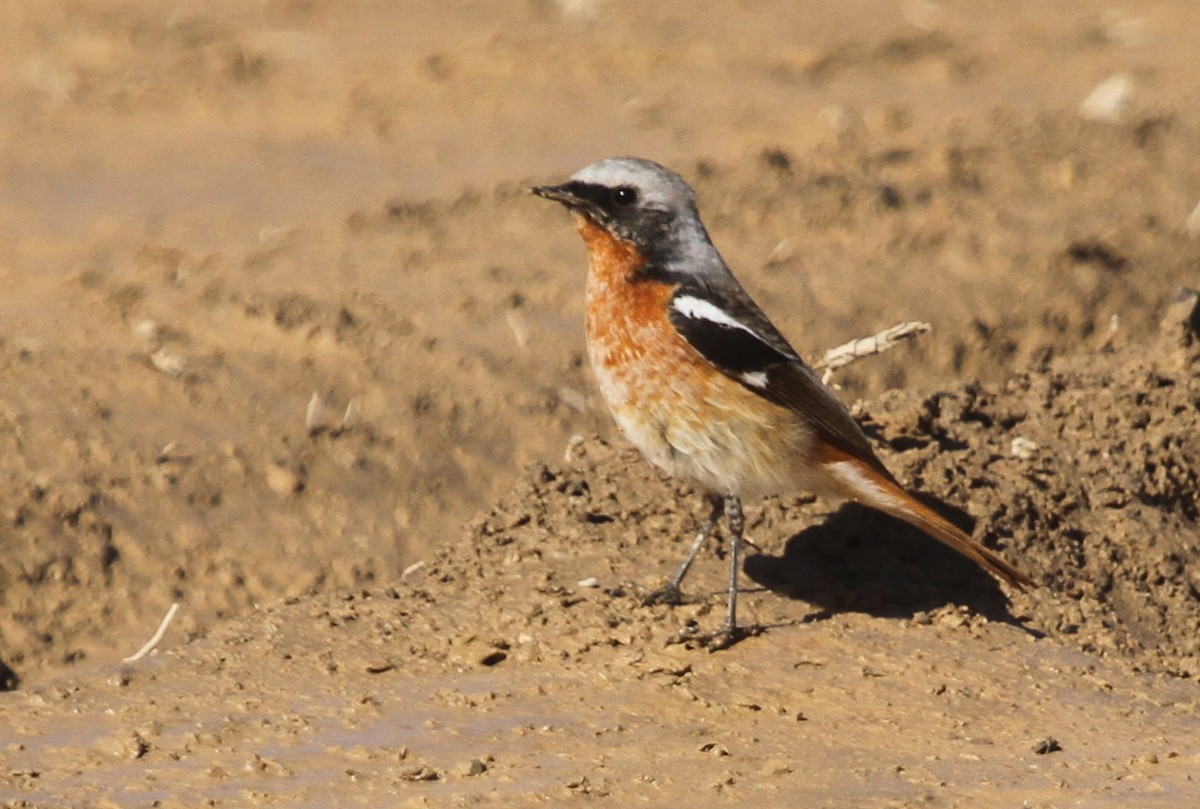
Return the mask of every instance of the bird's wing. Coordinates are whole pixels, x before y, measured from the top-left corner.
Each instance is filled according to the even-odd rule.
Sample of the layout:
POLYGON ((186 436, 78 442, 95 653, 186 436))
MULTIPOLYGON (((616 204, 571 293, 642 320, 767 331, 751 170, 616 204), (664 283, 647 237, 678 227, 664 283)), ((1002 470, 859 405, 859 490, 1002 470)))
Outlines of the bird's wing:
POLYGON ((817 432, 820 439, 847 454, 862 460, 891 480, 892 476, 877 458, 862 430, 843 405, 799 356, 741 287, 721 287, 719 294, 701 284, 683 284, 671 300, 669 316, 675 328, 695 349, 724 374, 754 393, 803 417, 817 432))

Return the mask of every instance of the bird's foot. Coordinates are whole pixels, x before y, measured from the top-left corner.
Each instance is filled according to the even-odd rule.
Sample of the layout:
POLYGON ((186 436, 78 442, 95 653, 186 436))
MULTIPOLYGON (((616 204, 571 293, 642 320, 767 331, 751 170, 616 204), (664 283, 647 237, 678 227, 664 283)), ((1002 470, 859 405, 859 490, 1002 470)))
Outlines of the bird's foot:
POLYGON ((641 602, 643 606, 663 605, 674 606, 678 606, 688 603, 689 599, 682 591, 678 585, 672 583, 646 594, 643 598, 641 602))
POLYGON ((753 625, 748 627, 726 626, 719 630, 708 632, 701 632, 697 624, 690 622, 687 626, 667 639, 667 645, 685 644, 690 648, 701 648, 714 652, 729 648, 746 638, 760 635, 763 630, 761 626, 753 625))

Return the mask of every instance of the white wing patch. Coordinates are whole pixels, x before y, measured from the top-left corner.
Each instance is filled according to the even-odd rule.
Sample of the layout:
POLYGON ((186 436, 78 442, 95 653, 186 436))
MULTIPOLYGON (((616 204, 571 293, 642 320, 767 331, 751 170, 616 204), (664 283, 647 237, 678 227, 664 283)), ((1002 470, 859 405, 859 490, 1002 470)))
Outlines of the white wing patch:
POLYGON ((686 317, 707 320, 719 325, 740 329, 762 340, 762 338, 748 326, 735 319, 726 312, 707 300, 687 295, 683 295, 673 298, 672 305, 678 312, 686 317))
POLYGON ((767 388, 768 379, 766 371, 756 371, 754 372, 745 372, 740 375, 741 380, 746 384, 761 389, 767 388))

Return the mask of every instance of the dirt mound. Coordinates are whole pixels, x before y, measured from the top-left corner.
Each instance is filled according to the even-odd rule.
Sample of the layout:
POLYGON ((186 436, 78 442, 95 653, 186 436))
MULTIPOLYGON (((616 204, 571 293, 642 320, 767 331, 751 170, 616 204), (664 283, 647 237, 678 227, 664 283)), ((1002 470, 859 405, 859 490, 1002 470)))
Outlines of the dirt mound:
POLYGON ((1170 312, 1157 339, 1062 360, 1014 377, 1002 386, 972 385, 962 390, 925 397, 887 396, 872 411, 880 435, 898 454, 915 486, 964 507, 979 519, 980 536, 1046 584, 1051 597, 1037 597, 1025 608, 1032 624, 1085 651, 1127 659, 1138 668, 1194 676, 1200 673, 1200 643, 1193 629, 1200 619, 1200 378, 1196 375, 1198 313, 1196 293, 1188 290, 1170 312))
MULTIPOLYGON (((1174 320, 1162 339, 1035 369, 1001 387, 974 385, 927 397, 894 395, 871 407, 867 425, 882 441, 883 456, 902 478, 978 517, 978 534, 1046 584, 1008 602, 993 579, 909 527, 858 507, 828 511, 807 497, 749 505, 747 517, 761 550, 746 560, 745 619, 764 631, 716 654, 672 639, 723 620, 725 567, 716 543, 698 561, 682 607, 646 606, 641 596, 672 571, 696 523, 687 506, 699 499, 658 475, 635 453, 594 439, 573 443, 567 463, 531 466, 498 504, 388 587, 297 599, 221 623, 208 637, 120 669, 76 669, 76 677, 8 695, 5 710, 13 718, 0 776, 17 806, 89 805, 140 798, 167 807, 198 803, 311 805, 337 789, 341 805, 539 805, 584 796, 675 805, 755 801, 778 805, 895 807, 936 802, 998 808, 1019 801, 1125 806, 1156 796, 1175 806, 1195 802, 1195 688, 1183 680, 1144 672, 1195 672, 1194 520, 1199 342, 1174 320)), ((1194 326, 1196 298, 1185 309, 1194 326)))
POLYGON ((1063 802, 1064 796, 1128 806, 1131 796, 1194 804, 1190 678, 1196 670, 1195 354, 1158 334, 1162 311, 1200 267, 1197 5, 1159 1, 1122 14, 1106 0, 1014 5, 903 2, 648 4, 631 0, 540 0, 517 4, 282 1, 11 3, 0 18, 0 524, 0 682, 6 746, 0 749, 0 803, 129 805, 129 788, 169 804, 161 784, 179 784, 182 803, 328 802, 329 785, 365 784, 362 803, 519 800, 528 785, 544 803, 583 793, 691 805, 699 782, 719 796, 800 805, 1063 802), (692 181, 714 241, 750 291, 805 356, 907 319, 933 323, 933 335, 837 375, 899 475, 977 521, 976 533, 1047 584, 1008 603, 991 579, 924 538, 869 511, 790 498, 753 505, 745 616, 768 629, 723 657, 659 643, 685 626, 719 624, 724 567, 705 555, 682 608, 641 607, 639 593, 673 569, 696 520, 696 501, 620 446, 576 437, 614 434, 582 356, 583 250, 563 213, 524 192, 608 154, 657 158, 692 181), (114 676, 174 601, 181 606, 156 658, 114 676), (1080 102, 1100 84, 1120 91, 1081 115, 1080 102), (601 740, 609 764, 584 769, 601 740), (1020 773, 1021 795, 995 792, 1020 773))
MULTIPOLYGON (((345 217, 266 234, 260 244, 199 248, 123 230, 84 239, 64 255, 27 248, 28 273, 50 273, 10 306, 0 344, 0 376, 5 386, 0 474, 12 553, 0 562, 0 630, 6 635, 2 660, 25 676, 133 647, 173 600, 185 602, 179 625, 194 633, 258 603, 299 593, 387 581, 506 489, 513 470, 534 459, 557 457, 572 436, 612 430, 583 361, 580 337, 583 252, 563 216, 511 183, 445 200, 395 200, 345 217)), ((774 319, 806 355, 902 320, 931 320, 934 336, 839 375, 844 396, 876 398, 892 388, 937 389, 953 378, 1000 384, 1016 369, 1119 341, 1149 340, 1162 304, 1193 275, 1200 244, 1174 225, 1191 165, 1187 121, 1109 130, 1080 126, 1060 114, 1023 128, 1003 120, 926 137, 857 131, 802 159, 778 147, 762 147, 746 163, 680 165, 697 182, 703 210, 720 248, 774 319)))
MULTIPOLYGON (((1193 630, 1200 618, 1200 536, 1196 528, 1200 463, 1200 385, 1193 368, 1199 355, 1195 293, 1186 294, 1157 340, 1060 362, 1018 376, 1002 386, 974 385, 926 396, 895 393, 868 408, 866 427, 882 442, 884 459, 898 476, 969 526, 975 517, 978 535, 1045 585, 1040 591, 1015 595, 1009 609, 997 585, 974 566, 901 523, 852 504, 829 514, 823 504, 805 496, 748 505, 748 530, 763 546, 744 563, 749 578, 786 599, 763 595, 746 600, 752 620, 768 627, 807 622, 846 611, 928 619, 928 614, 960 604, 993 619, 1014 621, 1087 652, 1119 659, 1138 669, 1189 676, 1200 674, 1200 644, 1193 630)), ((634 454, 591 443, 576 448, 589 463, 561 470, 543 468, 476 526, 477 575, 489 578, 495 569, 518 569, 525 555, 564 557, 543 584, 549 590, 578 579, 597 579, 622 606, 601 614, 624 644, 630 641, 626 615, 640 612, 639 597, 674 566, 697 523, 698 499, 659 479, 634 454)), ((710 562, 693 587, 716 595, 684 615, 657 609, 655 618, 668 623, 696 619, 719 605, 724 568, 710 562)), ((553 632, 579 633, 574 617, 553 632)), ((439 564, 452 564, 460 548, 442 553, 439 564)))

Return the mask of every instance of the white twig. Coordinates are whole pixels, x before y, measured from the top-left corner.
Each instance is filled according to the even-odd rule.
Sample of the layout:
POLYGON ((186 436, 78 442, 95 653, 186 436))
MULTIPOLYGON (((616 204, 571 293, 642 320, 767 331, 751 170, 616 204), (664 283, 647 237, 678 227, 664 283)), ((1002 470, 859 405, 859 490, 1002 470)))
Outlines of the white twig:
POLYGON ((123 663, 132 663, 136 662, 151 652, 163 638, 179 607, 179 603, 172 603, 154 634, 139 650, 129 657, 124 658, 123 663))
POLYGON ((518 346, 523 349, 527 347, 529 342, 529 329, 527 321, 523 314, 518 309, 508 309, 505 313, 506 322, 509 327, 518 346))
POLYGON ((306 408, 304 419, 305 428, 310 434, 314 434, 320 430, 324 411, 324 404, 320 394, 314 390, 306 408))
POLYGON ((827 384, 834 371, 859 359, 883 353, 902 341, 932 330, 930 324, 916 321, 911 321, 898 324, 871 336, 854 340, 826 351, 822 358, 815 363, 815 368, 824 370, 823 380, 827 384))

